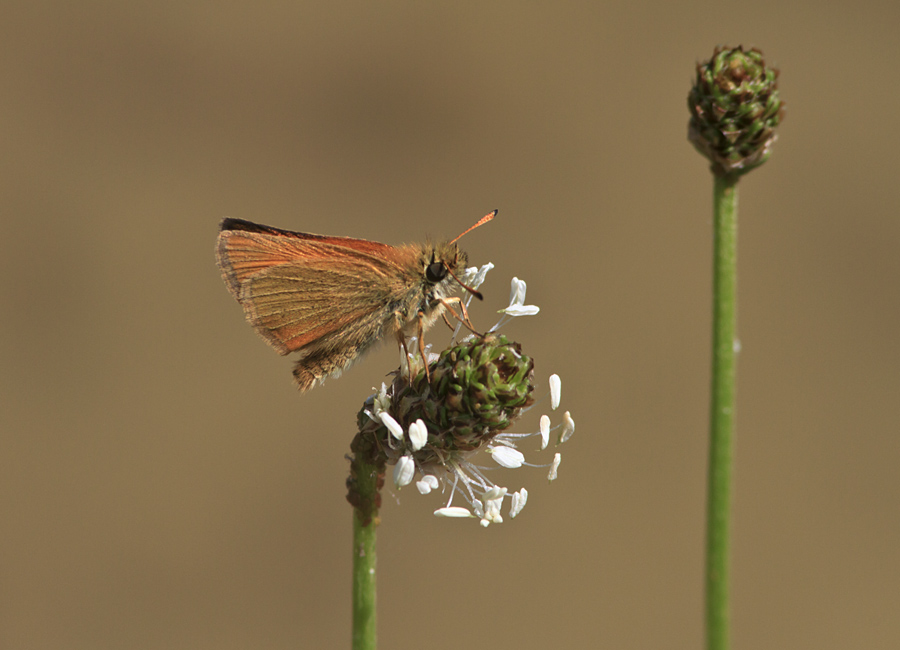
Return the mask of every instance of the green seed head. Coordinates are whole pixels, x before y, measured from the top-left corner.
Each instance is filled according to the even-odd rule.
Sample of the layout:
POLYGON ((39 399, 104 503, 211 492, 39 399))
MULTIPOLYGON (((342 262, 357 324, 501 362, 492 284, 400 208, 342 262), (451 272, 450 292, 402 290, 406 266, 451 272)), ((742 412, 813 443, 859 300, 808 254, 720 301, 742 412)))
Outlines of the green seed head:
MULTIPOLYGON (((479 449, 512 424, 523 409, 533 403, 533 360, 521 352, 521 346, 500 335, 489 335, 482 338, 469 339, 443 351, 438 360, 430 365, 430 382, 424 371, 420 371, 410 382, 408 378, 398 375, 383 397, 381 405, 406 432, 411 424, 420 418, 428 429, 428 442, 414 453, 417 464, 445 463, 457 454, 479 449)), ((377 418, 373 418, 376 396, 369 398, 358 415, 359 437, 371 441, 372 451, 390 465, 409 450, 407 445, 392 439, 387 427, 377 418)))
POLYGON ((713 172, 718 175, 741 175, 765 162, 777 137, 774 129, 784 117, 784 105, 779 96, 777 86, 778 71, 765 65, 762 53, 755 48, 745 52, 741 46, 734 48, 717 48, 709 61, 697 65, 696 79, 687 99, 691 115, 689 126, 689 139, 700 152, 711 161, 713 172))

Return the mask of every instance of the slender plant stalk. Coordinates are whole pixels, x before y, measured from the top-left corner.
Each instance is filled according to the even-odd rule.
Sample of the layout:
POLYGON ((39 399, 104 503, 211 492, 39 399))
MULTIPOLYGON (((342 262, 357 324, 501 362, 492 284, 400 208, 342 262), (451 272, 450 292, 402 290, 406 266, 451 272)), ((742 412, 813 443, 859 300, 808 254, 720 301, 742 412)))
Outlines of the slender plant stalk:
POLYGON ((707 650, 727 650, 729 642, 729 538, 735 405, 737 214, 737 178, 766 162, 777 139, 776 128, 784 116, 784 105, 777 88, 778 69, 766 66, 761 50, 739 47, 716 47, 710 60, 697 64, 695 81, 688 95, 689 122, 688 139, 700 153, 710 161, 714 180, 714 237, 713 334, 708 491, 706 562, 706 632, 707 650))
MULTIPOLYGON (((361 511, 353 507, 353 586, 352 590, 353 612, 352 650, 375 650, 377 643, 376 590, 377 575, 376 570, 376 521, 369 517, 369 521, 363 521, 361 511)), ((356 476, 358 489, 361 494, 372 496, 377 493, 378 472, 376 467, 361 463, 356 476)))
POLYGON ((708 650, 726 650, 729 646, 729 534, 735 401, 737 225, 737 175, 714 175, 714 259, 713 292, 713 334, 709 464, 708 485, 706 584, 706 630, 708 650))

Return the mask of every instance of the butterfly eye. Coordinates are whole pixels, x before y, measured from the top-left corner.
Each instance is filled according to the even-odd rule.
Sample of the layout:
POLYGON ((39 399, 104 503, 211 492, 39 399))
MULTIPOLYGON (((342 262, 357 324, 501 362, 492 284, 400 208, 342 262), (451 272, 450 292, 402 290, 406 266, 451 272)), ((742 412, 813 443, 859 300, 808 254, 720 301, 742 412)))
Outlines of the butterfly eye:
POLYGON ((437 283, 443 280, 447 274, 447 267, 441 262, 433 262, 426 268, 425 274, 426 280, 431 283, 437 283))

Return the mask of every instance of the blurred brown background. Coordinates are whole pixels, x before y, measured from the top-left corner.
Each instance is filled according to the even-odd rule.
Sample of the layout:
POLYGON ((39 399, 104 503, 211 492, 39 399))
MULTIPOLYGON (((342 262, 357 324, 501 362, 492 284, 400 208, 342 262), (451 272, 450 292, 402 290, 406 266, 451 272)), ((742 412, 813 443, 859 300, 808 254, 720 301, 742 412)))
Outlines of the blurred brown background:
POLYGON ((757 45, 778 68, 788 113, 771 161, 741 182, 739 404, 733 562, 734 648, 900 648, 900 291, 898 8, 894 2, 694 2, 422 3, 264 3, 7 3, 0 28, 0 266, 0 391, 0 648, 348 648, 351 510, 344 500, 348 447, 361 401, 397 361, 394 349, 383 347, 341 379, 300 398, 291 384, 291 361, 278 357, 254 334, 220 279, 212 253, 219 220, 229 215, 293 229, 396 243, 457 234, 494 207, 501 216, 464 239, 472 262, 495 262, 474 322, 489 325, 507 299, 510 276, 524 277, 541 314, 506 328, 536 358, 539 381, 558 371, 579 431, 564 451, 560 480, 548 487, 541 471, 524 469, 495 480, 531 491, 530 503, 518 519, 483 530, 475 522, 434 519, 440 496, 387 495, 380 536, 380 641, 383 648, 698 648, 702 641, 702 577, 709 343, 711 180, 705 163, 686 141, 686 97, 695 65, 718 44, 757 45))

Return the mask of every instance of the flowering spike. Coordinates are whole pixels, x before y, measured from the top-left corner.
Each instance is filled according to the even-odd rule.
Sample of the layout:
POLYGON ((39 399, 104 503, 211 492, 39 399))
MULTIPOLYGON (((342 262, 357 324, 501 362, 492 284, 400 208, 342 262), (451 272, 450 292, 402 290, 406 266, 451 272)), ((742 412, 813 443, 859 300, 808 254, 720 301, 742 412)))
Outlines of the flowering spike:
MULTIPOLYGON (((510 518, 515 517, 525 505, 528 494, 524 488, 512 494, 487 478, 487 468, 475 463, 475 455, 488 452, 501 467, 516 468, 526 464, 524 454, 516 448, 520 442, 539 434, 506 432, 513 422, 533 405, 533 360, 524 354, 520 345, 492 332, 482 336, 469 337, 438 354, 406 355, 390 384, 374 391, 357 415, 359 432, 351 445, 352 456, 347 498, 365 524, 376 522, 387 465, 394 465, 393 480, 399 489, 414 482, 419 493, 428 494, 440 487, 451 494, 446 506, 435 511, 435 516, 476 518, 483 527, 502 522, 501 507, 506 496, 511 496, 510 518), (472 508, 449 506, 456 494, 462 497, 472 508)), ((511 287, 511 314, 536 312, 538 308, 524 305, 526 284, 515 277, 511 287)), ((481 282, 490 265, 468 270, 464 276, 472 286, 481 282)), ((543 415, 539 423, 543 449, 548 445, 551 428, 550 417, 543 415)), ((551 405, 559 406, 560 386, 558 375, 550 379, 551 405)), ((405 347, 416 348, 415 339, 408 339, 405 347)))
POLYGON ((697 65, 695 82, 689 94, 688 105, 691 114, 688 138, 699 152, 711 161, 713 172, 718 176, 741 175, 762 164, 771 155, 772 147, 777 138, 775 128, 784 117, 784 106, 777 89, 778 70, 766 66, 762 53, 754 48, 745 52, 741 46, 734 48, 716 48, 710 61, 697 65))
POLYGON ((496 435, 508 428, 524 409, 533 403, 533 360, 521 352, 521 347, 500 335, 489 335, 483 338, 468 339, 442 352, 438 360, 430 365, 430 383, 423 370, 410 380, 397 376, 388 391, 390 414, 383 413, 378 421, 372 421, 364 412, 372 408, 367 403, 358 417, 360 434, 384 441, 378 445, 390 465, 405 451, 393 449, 386 439, 390 421, 396 422, 401 431, 419 420, 425 425, 430 443, 415 452, 420 466, 438 463, 456 453, 467 452, 489 444, 496 435))

